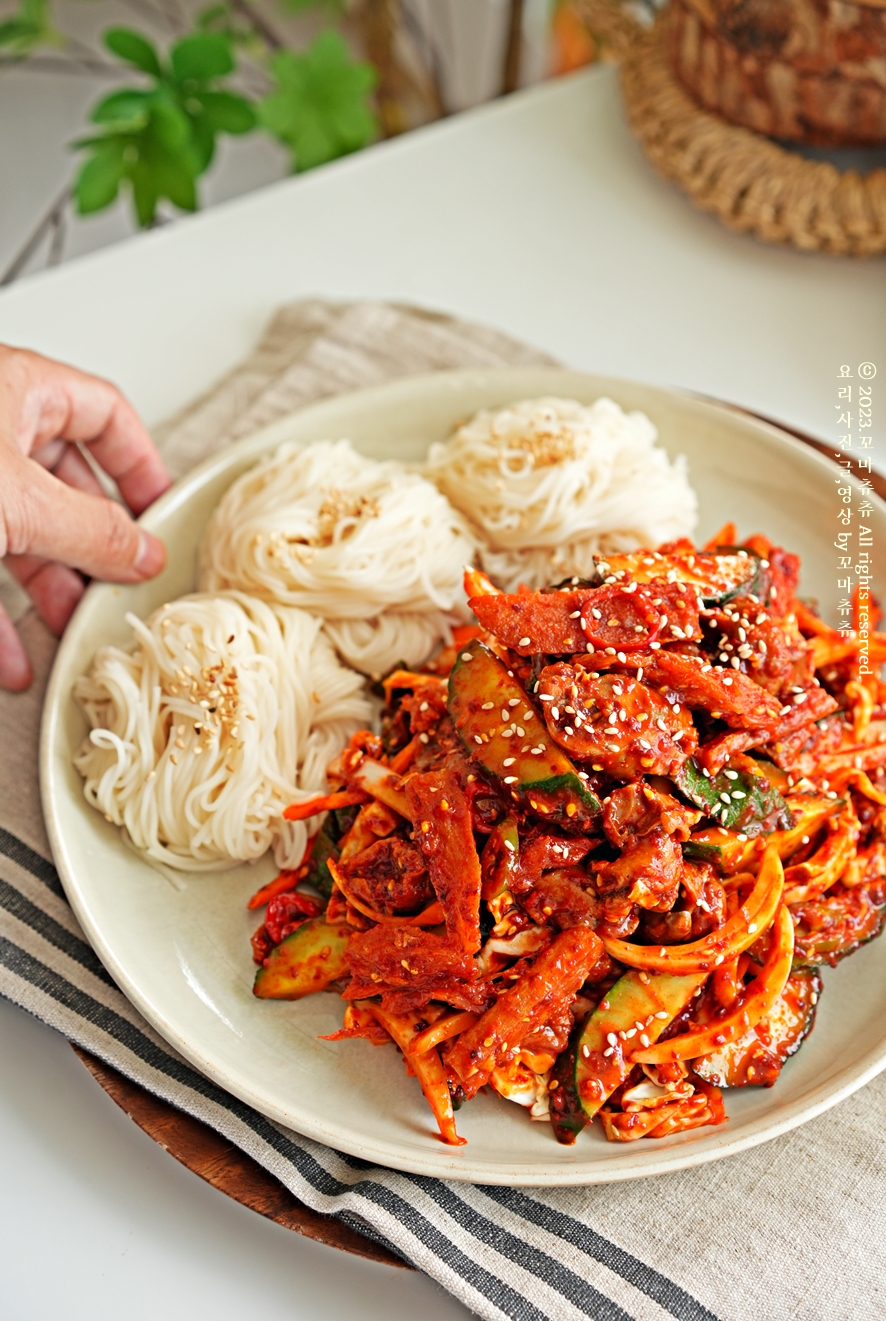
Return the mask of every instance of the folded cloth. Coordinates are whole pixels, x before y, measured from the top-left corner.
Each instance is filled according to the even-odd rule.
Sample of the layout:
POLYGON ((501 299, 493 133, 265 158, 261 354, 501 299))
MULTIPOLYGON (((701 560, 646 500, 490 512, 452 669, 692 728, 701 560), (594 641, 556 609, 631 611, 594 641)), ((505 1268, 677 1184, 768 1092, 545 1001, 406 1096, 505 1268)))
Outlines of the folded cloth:
MULTIPOLYGON (((204 1078, 160 1038, 119 991, 85 939, 65 899, 44 834, 37 785, 38 724, 54 642, 31 611, 18 617, 38 675, 28 694, 0 694, 4 755, 0 763, 0 992, 149 1090, 210 1125, 251 1155, 310 1207, 340 1218, 393 1248, 485 1319, 632 1321, 822 1321, 827 1318, 879 1321, 886 1313, 886 1242, 879 1226, 886 1190, 883 1131, 886 1120, 886 1079, 882 1076, 830 1113, 762 1147, 692 1170, 622 1184, 548 1190, 473 1186, 390 1171, 336 1152, 277 1125, 204 1078)), ((314 300, 279 312, 254 356, 161 431, 158 437, 172 466, 181 472, 215 448, 320 397, 413 372, 438 368, 546 363, 550 360, 496 332, 415 309, 367 303, 340 306, 314 300)))

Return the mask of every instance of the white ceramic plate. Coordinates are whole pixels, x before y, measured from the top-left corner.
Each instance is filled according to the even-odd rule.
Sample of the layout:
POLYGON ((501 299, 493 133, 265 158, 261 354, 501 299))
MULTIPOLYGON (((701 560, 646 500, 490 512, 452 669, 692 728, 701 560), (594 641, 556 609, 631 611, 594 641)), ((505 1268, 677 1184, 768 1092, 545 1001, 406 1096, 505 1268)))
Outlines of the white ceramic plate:
MULTIPOLYGON (((457 1125, 469 1144, 457 1151, 440 1144, 421 1094, 394 1050, 357 1041, 329 1043, 317 1039, 341 1025, 342 1001, 329 992, 295 1003, 259 1001, 253 997, 249 936, 258 921, 244 909, 247 897, 275 871, 270 861, 215 875, 174 875, 156 870, 126 848, 117 830, 86 805, 71 758, 86 729, 70 691, 100 644, 126 642, 125 610, 143 616, 163 602, 194 588, 195 549, 209 513, 231 481, 280 441, 348 437, 366 454, 415 461, 476 408, 553 393, 590 402, 603 393, 652 417, 670 454, 685 453, 702 510, 698 535, 703 541, 731 517, 745 534, 758 529, 803 556, 803 591, 820 599, 825 615, 835 619, 838 577, 834 537, 839 509, 834 466, 772 427, 691 397, 631 383, 550 369, 443 373, 413 378, 321 403, 275 425, 206 462, 156 503, 143 522, 167 541, 170 563, 160 579, 134 587, 91 586, 64 635, 47 695, 41 749, 43 802, 54 856, 75 914, 111 975, 153 1026, 203 1073, 272 1119, 347 1153, 411 1172, 490 1184, 557 1185, 618 1181, 710 1161, 777 1136, 836 1104, 886 1066, 886 944, 876 941, 826 974, 815 1033, 772 1088, 726 1092, 728 1124, 653 1142, 609 1145, 596 1125, 569 1148, 556 1144, 549 1125, 530 1122, 524 1109, 484 1094, 460 1111, 457 1125)), ((881 504, 872 519, 879 545, 886 545, 886 512, 881 504)))

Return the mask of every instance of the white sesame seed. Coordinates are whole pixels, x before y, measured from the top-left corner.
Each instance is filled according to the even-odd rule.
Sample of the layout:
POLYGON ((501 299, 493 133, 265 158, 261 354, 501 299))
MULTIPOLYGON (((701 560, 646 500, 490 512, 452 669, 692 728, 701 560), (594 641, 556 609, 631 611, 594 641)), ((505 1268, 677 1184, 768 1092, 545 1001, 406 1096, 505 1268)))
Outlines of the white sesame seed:
POLYGON ((721 801, 726 804, 731 804, 731 796, 727 793, 724 792, 719 795, 721 801))
POLYGON ((528 636, 520 638, 518 645, 520 647, 526 647, 531 645, 531 640, 528 636))
POLYGON ((617 1038, 614 1032, 609 1032, 606 1039, 608 1045, 615 1046, 617 1043, 617 1038))
POLYGON ((569 614, 569 618, 572 619, 580 618, 581 612, 580 610, 577 610, 569 614))
POLYGON ((614 1052, 614 1048, 610 1046, 606 1048, 603 1052, 603 1057, 610 1057, 614 1052))
POLYGON ((657 1011, 654 1015, 655 1018, 659 1020, 667 1020, 670 1016, 668 1012, 663 1010, 661 1011, 657 1011))
POLYGON ((506 784, 512 784, 517 782, 518 776, 506 776, 503 781, 506 784))
POLYGON ((640 1034, 640 1042, 644 1047, 648 1047, 650 1045, 650 1041, 648 1036, 645 1032, 640 1034))
POLYGON ((461 655, 461 660, 464 662, 470 662, 473 658, 472 653, 468 652, 463 652, 461 655))
POLYGON ((749 923, 748 926, 748 932, 752 934, 757 931, 757 923, 749 923))
POLYGON ((587 1058, 590 1054, 590 1048, 586 1045, 582 1045, 582 1053, 583 1057, 587 1058))
POLYGON ((504 767, 508 767, 514 764, 517 758, 513 757, 509 757, 504 759, 502 764, 504 767))
POLYGON ((494 709, 494 703, 490 701, 491 702, 486 702, 481 705, 481 710, 490 710, 494 709))

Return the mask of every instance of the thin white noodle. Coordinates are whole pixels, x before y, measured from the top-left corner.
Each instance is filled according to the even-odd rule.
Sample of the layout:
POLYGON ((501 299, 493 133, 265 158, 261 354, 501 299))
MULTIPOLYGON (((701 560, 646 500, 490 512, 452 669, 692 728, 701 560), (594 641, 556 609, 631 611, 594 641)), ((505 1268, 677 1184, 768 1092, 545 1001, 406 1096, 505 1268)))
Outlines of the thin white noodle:
POLYGON ((424 659, 448 631, 447 613, 463 603, 462 576, 464 564, 474 559, 475 541, 463 518, 432 483, 394 462, 379 463, 356 453, 347 440, 319 442, 307 447, 287 443, 233 483, 215 510, 203 538, 198 583, 204 592, 234 588, 267 600, 312 611, 328 621, 347 621, 350 627, 328 629, 350 665, 378 675, 401 659, 405 637, 413 662, 424 659), (412 617, 402 630, 381 621, 387 613, 412 617), (357 629, 353 621, 371 621, 369 628, 357 629))
POLYGON ((642 412, 625 413, 612 400, 602 397, 589 406, 564 398, 526 400, 498 411, 483 410, 459 428, 448 441, 431 445, 425 472, 467 518, 482 544, 479 557, 485 571, 505 590, 514 591, 521 580, 533 589, 574 574, 585 576, 593 571, 593 556, 651 546, 692 533, 697 518, 697 503, 682 456, 671 462, 665 450, 656 445, 657 429, 642 412))
POLYGON ((286 804, 327 788, 326 767, 354 731, 372 721, 372 712, 361 677, 340 664, 317 619, 299 609, 272 606, 239 593, 189 595, 157 611, 145 622, 127 614, 136 638, 130 648, 100 648, 90 673, 77 681, 74 691, 93 729, 75 757, 87 800, 128 833, 134 844, 157 860, 188 871, 216 870, 262 856, 271 845, 279 866, 297 866, 307 842, 307 825, 282 820, 286 804))
POLYGON ((451 637, 451 619, 443 612, 400 614, 389 612, 370 619, 342 620, 327 620, 322 627, 341 657, 355 668, 375 678, 381 677, 397 664, 402 662, 408 668, 416 668, 429 658, 441 641, 448 643, 451 637))

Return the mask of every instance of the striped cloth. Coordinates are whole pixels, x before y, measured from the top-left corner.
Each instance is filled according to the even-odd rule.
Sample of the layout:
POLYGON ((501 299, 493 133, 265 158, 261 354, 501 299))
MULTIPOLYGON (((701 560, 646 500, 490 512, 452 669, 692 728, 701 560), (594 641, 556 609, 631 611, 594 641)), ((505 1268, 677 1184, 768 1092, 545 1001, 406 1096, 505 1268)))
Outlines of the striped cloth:
MULTIPOLYGON (((251 1155, 310 1207, 336 1216, 391 1247, 484 1318, 535 1321, 593 1318, 597 1321, 822 1321, 823 1317, 878 1321, 886 1314, 886 1239, 879 1228, 886 1192, 883 1130, 886 1119, 886 1077, 876 1081, 829 1114, 770 1144, 718 1164, 620 1185, 546 1190, 471 1186, 375 1168, 283 1129, 214 1085, 168 1047, 119 992, 82 934, 67 903, 45 841, 37 791, 37 734, 42 694, 54 648, 51 638, 6 584, 2 597, 17 616, 39 676, 29 694, 0 697, 4 755, 0 765, 0 992, 146 1088, 208 1124, 251 1155)), ((540 362, 544 358, 494 332, 408 309, 368 304, 337 306, 314 302, 281 312, 253 359, 163 430, 162 441, 180 470, 219 444, 315 398, 403 373, 437 367, 540 362)))

